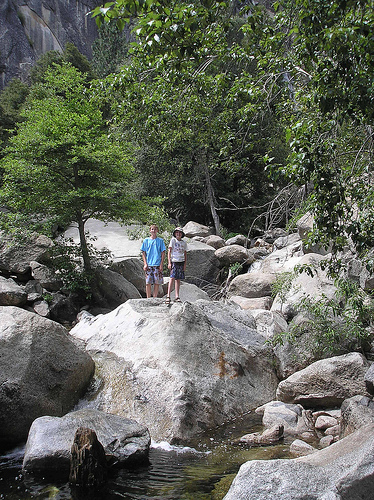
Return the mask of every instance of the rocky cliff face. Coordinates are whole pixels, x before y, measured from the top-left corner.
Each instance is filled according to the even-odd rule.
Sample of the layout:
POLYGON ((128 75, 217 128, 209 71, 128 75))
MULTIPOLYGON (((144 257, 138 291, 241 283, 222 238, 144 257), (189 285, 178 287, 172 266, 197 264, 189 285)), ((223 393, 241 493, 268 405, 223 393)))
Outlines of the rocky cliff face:
POLYGON ((97 32, 95 21, 86 15, 94 7, 99 4, 99 0, 1 0, 0 5, 0 90, 13 78, 18 77, 25 81, 30 68, 41 55, 50 50, 62 51, 67 41, 73 43, 79 51, 89 58, 91 57, 91 46, 96 36, 97 32))

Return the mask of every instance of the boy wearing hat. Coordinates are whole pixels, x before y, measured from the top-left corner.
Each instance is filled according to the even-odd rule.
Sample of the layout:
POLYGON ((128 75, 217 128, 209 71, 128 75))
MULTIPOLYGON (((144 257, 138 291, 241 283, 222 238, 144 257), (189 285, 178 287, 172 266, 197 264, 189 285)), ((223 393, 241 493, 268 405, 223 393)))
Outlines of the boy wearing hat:
POLYGON ((175 280, 175 302, 182 302, 179 296, 180 286, 180 280, 185 279, 185 273, 187 257, 187 243, 181 239, 186 235, 181 227, 177 227, 174 231, 168 247, 168 267, 171 271, 170 276, 170 280, 168 286, 168 291, 166 300, 166 304, 170 304, 170 296, 175 280))

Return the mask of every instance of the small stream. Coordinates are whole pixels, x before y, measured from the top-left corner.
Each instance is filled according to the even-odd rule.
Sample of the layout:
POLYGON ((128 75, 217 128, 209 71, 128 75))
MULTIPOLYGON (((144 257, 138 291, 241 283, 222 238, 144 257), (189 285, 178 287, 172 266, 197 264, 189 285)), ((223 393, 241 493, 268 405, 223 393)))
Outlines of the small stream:
POLYGON ((24 448, 17 448, 0 457, 0 500, 10 500, 43 499, 64 500, 112 500, 116 499, 137 500, 218 500, 222 499, 241 464, 249 460, 262 459, 289 458, 289 445, 285 443, 276 446, 256 448, 249 448, 234 444, 233 441, 244 434, 261 430, 261 418, 252 411, 244 417, 212 431, 183 446, 171 446, 167 443, 153 443, 150 452, 150 465, 134 470, 117 470, 111 472, 106 489, 102 493, 79 494, 72 492, 68 483, 49 481, 31 476, 24 477, 21 471, 24 448))

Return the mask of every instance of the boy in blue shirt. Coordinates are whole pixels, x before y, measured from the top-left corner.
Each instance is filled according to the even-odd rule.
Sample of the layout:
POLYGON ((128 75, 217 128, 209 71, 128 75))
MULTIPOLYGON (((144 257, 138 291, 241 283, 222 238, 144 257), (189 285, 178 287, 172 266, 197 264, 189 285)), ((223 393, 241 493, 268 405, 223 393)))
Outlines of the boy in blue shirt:
POLYGON ((166 249, 164 242, 161 238, 157 237, 158 227, 155 223, 150 226, 150 236, 143 241, 141 248, 145 274, 146 286, 146 295, 149 299, 152 295, 152 284, 153 286, 153 297, 157 297, 158 293, 159 285, 163 283, 163 266, 166 249))

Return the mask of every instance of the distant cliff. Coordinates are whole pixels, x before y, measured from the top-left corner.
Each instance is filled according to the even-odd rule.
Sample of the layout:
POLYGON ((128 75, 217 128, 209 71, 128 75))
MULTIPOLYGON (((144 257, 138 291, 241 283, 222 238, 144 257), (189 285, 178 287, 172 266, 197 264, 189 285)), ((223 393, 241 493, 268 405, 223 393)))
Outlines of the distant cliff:
POLYGON ((86 14, 101 2, 97 0, 1 0, 0 5, 0 91, 12 78, 17 77, 25 81, 30 68, 41 55, 50 50, 62 51, 67 41, 73 43, 79 51, 90 59, 91 55, 91 46, 97 35, 96 23, 86 14))

